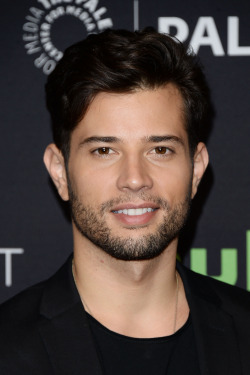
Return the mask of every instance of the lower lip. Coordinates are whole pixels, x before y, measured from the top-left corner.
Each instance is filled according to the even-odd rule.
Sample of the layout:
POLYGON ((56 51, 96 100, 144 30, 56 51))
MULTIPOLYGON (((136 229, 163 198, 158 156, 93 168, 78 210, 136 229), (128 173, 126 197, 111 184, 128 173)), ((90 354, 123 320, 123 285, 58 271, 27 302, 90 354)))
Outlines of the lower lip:
POLYGON ((154 210, 156 211, 147 212, 141 215, 137 215, 131 216, 133 215, 128 215, 121 213, 122 214, 114 213, 113 212, 114 217, 121 222, 126 225, 133 226, 141 226, 149 223, 156 214, 156 212, 159 210, 154 210))

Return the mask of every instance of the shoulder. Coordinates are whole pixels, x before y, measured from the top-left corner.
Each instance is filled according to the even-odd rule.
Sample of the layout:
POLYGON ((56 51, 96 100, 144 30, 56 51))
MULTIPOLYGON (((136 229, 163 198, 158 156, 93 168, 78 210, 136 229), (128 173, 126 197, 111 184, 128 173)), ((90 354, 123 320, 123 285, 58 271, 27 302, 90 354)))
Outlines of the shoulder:
POLYGON ((42 282, 29 288, 7 301, 3 303, 0 307, 0 347, 2 350, 3 340, 5 348, 14 340, 22 342, 25 338, 33 336, 36 330, 37 323, 40 318, 39 313, 40 303, 43 293, 46 282, 42 282))
POLYGON ((71 266, 72 256, 70 256, 66 262, 49 278, 26 289, 12 298, 0 305, 0 329, 5 329, 9 326, 15 325, 13 326, 21 325, 25 325, 25 321, 31 324, 39 319, 43 312, 43 308, 47 306, 46 303, 50 304, 50 308, 52 315, 56 305, 60 305, 61 299, 65 294, 72 295, 72 283, 70 279, 72 279, 71 272, 71 266), (1 323, 5 320, 5 324, 1 323))
POLYGON ((39 327, 47 320, 61 313, 69 308, 77 302, 79 298, 76 289, 72 280, 71 263, 71 255, 68 260, 64 263, 58 271, 48 279, 33 286, 28 288, 14 297, 4 303, 0 307, 0 350, 3 342, 6 348, 7 342, 14 347, 16 342, 20 344, 29 338, 31 340, 39 336, 39 327))
POLYGON ((37 359, 42 355, 43 364, 39 366, 44 370, 47 369, 48 364, 46 358, 46 352, 43 344, 40 338, 39 323, 42 319, 39 313, 41 299, 46 282, 42 282, 25 290, 4 303, 0 307, 0 373, 4 375, 17 374, 35 374, 40 373, 38 368, 37 359))
POLYGON ((38 310, 38 307, 40 303, 41 298, 46 282, 42 282, 28 288, 0 305, 0 326, 2 330, 2 325, 6 326, 8 322, 11 324, 14 322, 28 318, 34 318, 38 310), (5 321, 5 324, 2 323, 5 321))
POLYGON ((0 307, 0 373, 6 375, 27 374, 51 374, 51 366, 42 334, 44 327, 53 326, 53 319, 68 311, 79 302, 79 296, 75 287, 71 271, 71 257, 54 275, 52 275, 49 279, 30 287, 4 303, 0 307))
POLYGON ((187 292, 195 296, 198 296, 210 302, 218 304, 222 308, 232 314, 236 315, 240 313, 245 314, 249 317, 250 309, 250 293, 243 289, 217 280, 211 277, 202 275, 194 272, 182 265, 178 265, 178 269, 183 279, 185 288, 187 292))

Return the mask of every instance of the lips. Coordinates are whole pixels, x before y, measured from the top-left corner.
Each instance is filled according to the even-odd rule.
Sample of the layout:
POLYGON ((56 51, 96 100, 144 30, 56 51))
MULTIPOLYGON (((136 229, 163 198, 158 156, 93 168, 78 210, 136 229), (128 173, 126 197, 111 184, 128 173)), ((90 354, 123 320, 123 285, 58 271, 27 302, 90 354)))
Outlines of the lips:
POLYGON ((144 214, 148 212, 152 212, 156 210, 156 208, 148 207, 144 207, 146 208, 128 208, 116 210, 112 210, 113 213, 118 214, 122 214, 130 216, 139 216, 144 214))
POLYGON ((111 212, 117 220, 126 226, 142 226, 147 224, 153 219, 156 214, 156 211, 160 208, 154 203, 148 202, 144 202, 140 204, 130 203, 124 203, 116 206, 111 209, 111 212))

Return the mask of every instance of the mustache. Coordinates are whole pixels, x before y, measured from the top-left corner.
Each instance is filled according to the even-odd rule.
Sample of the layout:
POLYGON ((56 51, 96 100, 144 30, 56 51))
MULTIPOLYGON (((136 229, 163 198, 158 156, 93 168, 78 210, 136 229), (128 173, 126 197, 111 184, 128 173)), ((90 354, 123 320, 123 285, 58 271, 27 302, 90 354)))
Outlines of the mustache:
POLYGON ((136 195, 129 194, 131 195, 122 196, 112 199, 103 203, 100 210, 103 215, 106 211, 110 211, 114 206, 125 203, 134 202, 139 199, 146 202, 153 203, 158 206, 167 211, 171 208, 167 200, 163 199, 160 197, 151 195, 144 192, 134 196, 136 195))

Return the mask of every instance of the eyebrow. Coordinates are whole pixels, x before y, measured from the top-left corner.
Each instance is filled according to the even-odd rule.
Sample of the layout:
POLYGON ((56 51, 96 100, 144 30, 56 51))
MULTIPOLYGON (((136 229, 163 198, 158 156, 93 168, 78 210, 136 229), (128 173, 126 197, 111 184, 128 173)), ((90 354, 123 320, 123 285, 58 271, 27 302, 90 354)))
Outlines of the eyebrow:
MULTIPOLYGON (((172 135, 164 135, 160 136, 156 135, 155 135, 144 137, 140 140, 143 142, 150 143, 158 143, 166 141, 175 143, 179 143, 180 145, 184 146, 184 144, 183 140, 179 137, 172 135)), ((123 140, 117 137, 111 136, 103 136, 105 137, 99 136, 93 136, 85 139, 81 142, 80 142, 79 146, 81 147, 87 144, 96 143, 123 143, 123 140)))
POLYGON ((82 146, 86 144, 95 143, 115 143, 122 142, 121 139, 117 138, 118 137, 109 136, 101 137, 97 136, 93 136, 85 139, 81 142, 80 142, 79 146, 82 146))
POLYGON ((144 138, 146 142, 150 143, 157 143, 161 142, 168 141, 175 143, 180 143, 178 144, 184 145, 184 144, 183 140, 179 137, 172 135, 161 135, 163 136, 151 135, 153 136, 146 137, 144 138))

